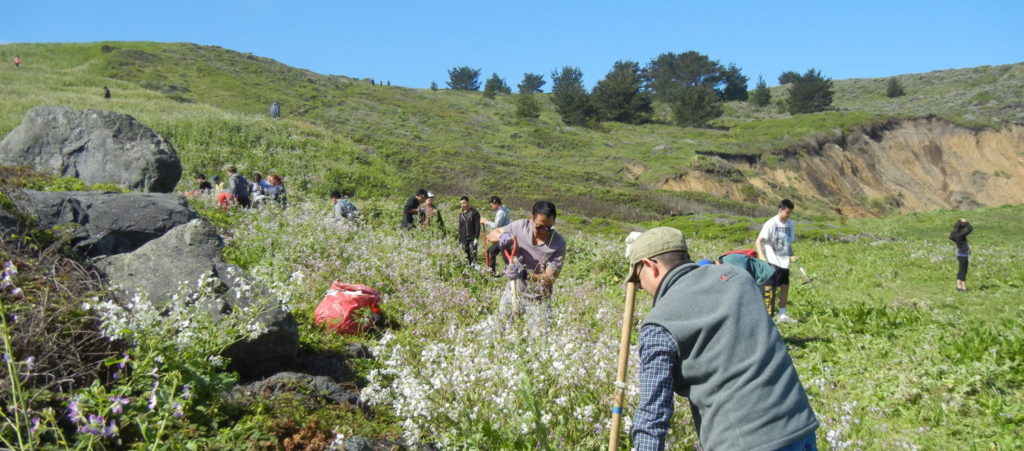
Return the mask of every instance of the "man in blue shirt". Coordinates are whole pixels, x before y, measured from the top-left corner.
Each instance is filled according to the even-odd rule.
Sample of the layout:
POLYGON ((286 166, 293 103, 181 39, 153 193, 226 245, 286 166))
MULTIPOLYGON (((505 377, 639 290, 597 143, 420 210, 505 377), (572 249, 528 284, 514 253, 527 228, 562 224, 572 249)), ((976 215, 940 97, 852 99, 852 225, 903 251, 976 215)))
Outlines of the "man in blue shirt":
POLYGON ((654 305, 640 326, 640 403, 633 422, 632 437, 636 450, 663 450, 673 411, 673 393, 688 398, 698 436, 703 450, 816 450, 815 433, 818 423, 781 337, 772 320, 765 314, 760 292, 749 274, 740 268, 730 265, 699 265, 692 263, 683 233, 671 227, 658 227, 643 233, 629 246, 630 279, 654 297, 654 305))

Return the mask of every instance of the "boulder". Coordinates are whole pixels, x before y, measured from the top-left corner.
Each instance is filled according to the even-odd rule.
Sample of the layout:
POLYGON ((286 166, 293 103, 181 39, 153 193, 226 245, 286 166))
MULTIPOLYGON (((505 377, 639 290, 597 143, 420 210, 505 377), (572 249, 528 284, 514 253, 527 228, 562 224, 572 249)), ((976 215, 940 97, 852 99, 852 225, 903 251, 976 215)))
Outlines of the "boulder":
MULTIPOLYGON (((95 265, 124 296, 142 292, 147 294, 147 301, 160 305, 166 304, 183 284, 195 283, 203 274, 212 274, 216 284, 213 291, 221 294, 223 302, 218 312, 230 312, 233 307, 249 306, 256 301, 252 296, 265 300, 269 298, 269 294, 263 290, 239 268, 223 261, 220 256, 224 243, 213 226, 204 219, 199 218, 172 229, 164 235, 145 244, 133 252, 109 256, 96 260, 95 265), (256 288, 243 290, 242 285, 256 288)), ((223 354, 232 359, 230 368, 237 371, 246 379, 271 373, 295 364, 298 347, 298 326, 292 314, 277 307, 278 303, 272 302, 258 319, 266 326, 266 332, 254 339, 232 344, 223 354)))
POLYGON ((28 111, 21 124, 9 133, 0 143, 0 165, 15 166, 28 166, 37 170, 78 178, 88 184, 109 183, 135 191, 158 192, 172 192, 182 175, 182 165, 171 144, 155 132, 130 116, 110 111, 98 110, 77 110, 62 106, 39 106, 28 111))
POLYGON ((149 241, 159 237, 176 226, 186 223, 198 217, 197 212, 190 207, 181 195, 154 193, 66 192, 43 192, 22 189, 13 191, 10 196, 18 211, 36 218, 35 228, 45 229, 59 225, 73 223, 81 226, 72 243, 83 255, 91 256, 109 255, 133 251, 149 241))
POLYGON ((360 400, 358 392, 346 389, 327 376, 317 376, 295 372, 280 372, 262 380, 243 385, 236 386, 234 395, 258 395, 271 399, 278 397, 286 393, 290 393, 297 397, 303 398, 310 407, 317 408, 325 405, 344 406, 350 409, 367 409, 366 405, 360 400))

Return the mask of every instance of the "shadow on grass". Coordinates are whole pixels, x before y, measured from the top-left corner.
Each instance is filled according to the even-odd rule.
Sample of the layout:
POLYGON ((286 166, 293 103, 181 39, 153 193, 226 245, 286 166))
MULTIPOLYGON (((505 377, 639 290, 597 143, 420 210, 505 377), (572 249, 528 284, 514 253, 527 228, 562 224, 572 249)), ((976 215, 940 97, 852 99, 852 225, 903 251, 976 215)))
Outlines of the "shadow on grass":
POLYGON ((819 342, 827 343, 831 342, 831 339, 820 337, 805 337, 796 336, 792 337, 783 337, 784 342, 788 345, 797 347, 801 349, 806 349, 808 343, 819 342))

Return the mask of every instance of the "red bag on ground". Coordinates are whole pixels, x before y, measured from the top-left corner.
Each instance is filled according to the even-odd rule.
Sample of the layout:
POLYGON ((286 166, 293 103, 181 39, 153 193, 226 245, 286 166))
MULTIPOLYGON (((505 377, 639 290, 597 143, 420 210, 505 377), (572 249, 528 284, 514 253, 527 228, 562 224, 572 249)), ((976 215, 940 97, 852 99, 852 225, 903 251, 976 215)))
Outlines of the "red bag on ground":
POLYGON ((379 303, 381 299, 380 292, 367 286, 359 284, 346 284, 339 281, 334 281, 330 290, 328 290, 314 312, 314 320, 317 325, 323 325, 341 334, 357 334, 373 328, 375 320, 380 314, 379 303))
POLYGON ((745 249, 741 250, 736 250, 727 252, 723 254, 722 255, 722 256, 731 254, 735 254, 737 253, 745 255, 752 258, 757 258, 757 254, 755 249, 745 249))

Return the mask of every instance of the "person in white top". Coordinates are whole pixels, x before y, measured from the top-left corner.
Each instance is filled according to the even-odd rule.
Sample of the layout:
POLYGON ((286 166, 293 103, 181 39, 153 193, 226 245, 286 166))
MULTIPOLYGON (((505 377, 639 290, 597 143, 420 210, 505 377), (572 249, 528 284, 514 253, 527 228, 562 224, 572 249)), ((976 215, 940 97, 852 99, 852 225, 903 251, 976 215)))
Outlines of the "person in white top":
POLYGON ((758 257, 779 268, 776 278, 779 310, 778 322, 789 323, 797 321, 787 315, 790 263, 793 256, 792 244, 795 240, 795 224, 790 218, 795 207, 793 201, 784 198, 778 205, 778 214, 765 222, 755 242, 758 257))

